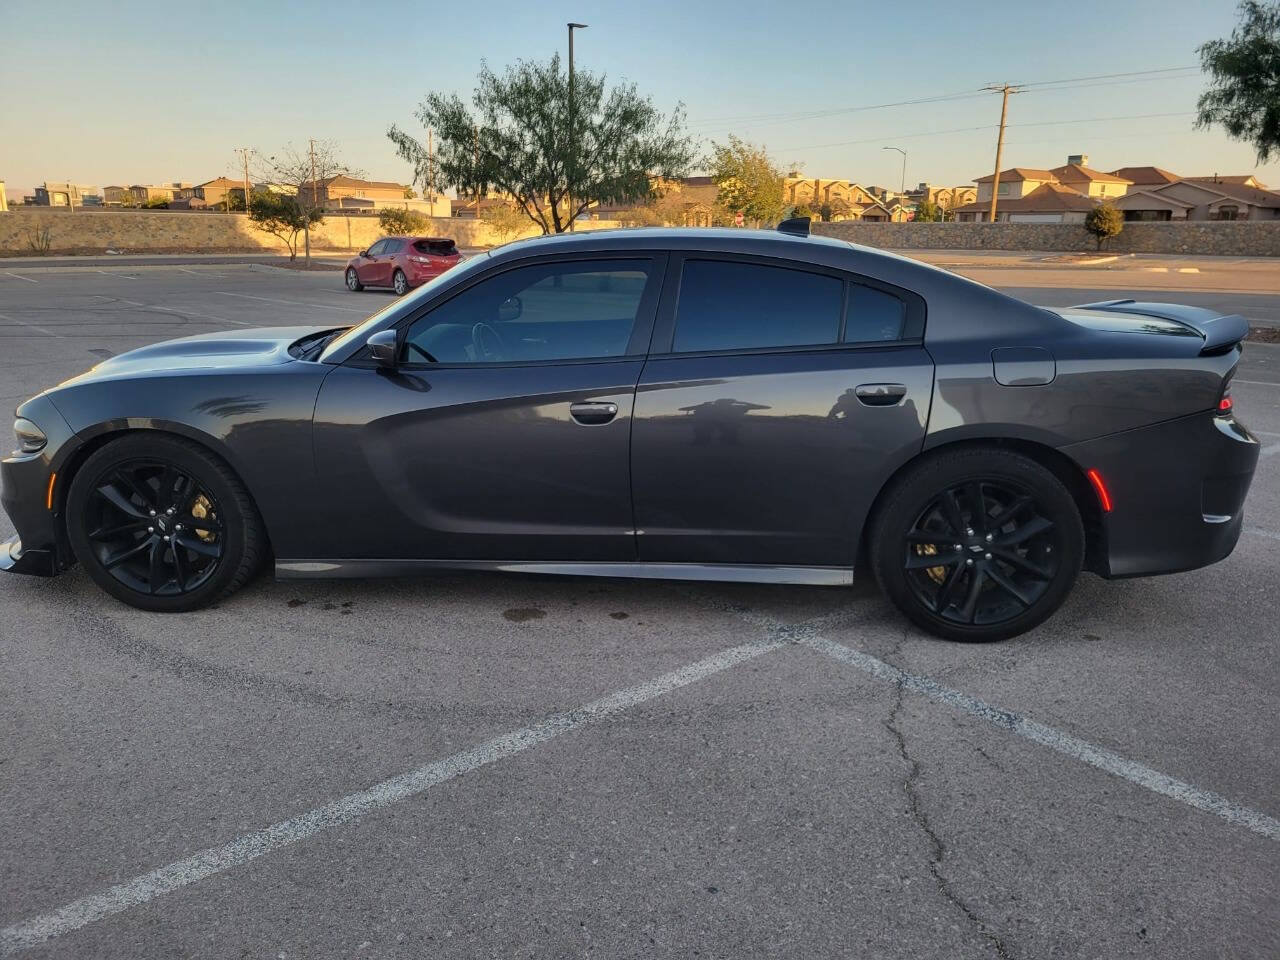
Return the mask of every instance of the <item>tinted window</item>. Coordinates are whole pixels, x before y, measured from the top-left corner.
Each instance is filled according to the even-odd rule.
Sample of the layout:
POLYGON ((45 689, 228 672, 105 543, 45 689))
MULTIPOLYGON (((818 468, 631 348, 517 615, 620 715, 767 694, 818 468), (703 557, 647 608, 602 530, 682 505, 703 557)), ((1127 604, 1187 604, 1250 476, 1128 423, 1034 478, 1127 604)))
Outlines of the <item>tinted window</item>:
POLYGON ((367 255, 373 257, 382 253, 386 246, 387 241, 379 240, 367 250, 367 255))
POLYGON ((673 351, 688 352, 831 344, 838 341, 843 282, 833 277, 784 268, 737 262, 689 261, 684 266, 676 318, 673 351))
POLYGON ((848 298, 844 341, 849 343, 894 340, 901 338, 906 316, 906 304, 897 297, 873 288, 850 283, 848 298))
POLYGON ((651 271, 650 260, 612 260, 538 265, 509 270, 485 280, 449 300, 413 324, 407 336, 406 362, 424 362, 423 351, 439 363, 483 363, 625 356, 651 271))

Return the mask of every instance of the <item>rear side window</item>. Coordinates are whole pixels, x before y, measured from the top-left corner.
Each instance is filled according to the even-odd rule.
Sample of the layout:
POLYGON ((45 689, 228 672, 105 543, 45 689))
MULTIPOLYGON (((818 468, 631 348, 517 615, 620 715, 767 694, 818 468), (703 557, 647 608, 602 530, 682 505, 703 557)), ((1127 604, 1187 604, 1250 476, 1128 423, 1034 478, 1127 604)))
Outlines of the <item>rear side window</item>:
POLYGON ((897 340, 902 336, 906 318, 906 304, 896 296, 874 288, 851 282, 849 286, 844 343, 854 343, 897 340))
POLYGON ((673 352, 694 352, 833 344, 838 342, 844 282, 834 277, 785 268, 742 262, 714 261, 687 261, 684 265, 675 322, 673 352))

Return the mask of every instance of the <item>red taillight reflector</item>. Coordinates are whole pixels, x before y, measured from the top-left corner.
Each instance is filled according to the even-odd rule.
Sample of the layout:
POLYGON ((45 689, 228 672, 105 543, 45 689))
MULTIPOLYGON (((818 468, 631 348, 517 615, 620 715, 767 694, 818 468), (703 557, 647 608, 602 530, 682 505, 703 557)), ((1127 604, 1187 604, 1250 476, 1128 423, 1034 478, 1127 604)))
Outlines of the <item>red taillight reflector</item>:
POLYGON ((1088 469, 1087 475, 1096 491, 1101 507, 1104 512, 1111 512, 1112 508, 1112 502, 1108 491, 1097 469, 1088 469))
POLYGON ((1233 401, 1230 394, 1224 394, 1218 404, 1218 412, 1226 412, 1232 410, 1233 406, 1233 401))

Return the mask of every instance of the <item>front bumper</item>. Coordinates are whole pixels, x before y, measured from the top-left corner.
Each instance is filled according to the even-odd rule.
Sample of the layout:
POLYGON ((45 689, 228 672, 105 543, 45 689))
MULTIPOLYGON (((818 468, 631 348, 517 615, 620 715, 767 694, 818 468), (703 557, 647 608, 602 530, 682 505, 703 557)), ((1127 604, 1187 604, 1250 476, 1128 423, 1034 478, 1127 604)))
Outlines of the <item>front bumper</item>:
POLYGON ((42 395, 18 407, 19 414, 38 423, 49 438, 46 447, 37 454, 12 454, 0 461, 0 506, 8 516, 17 532, 16 536, 0 544, 0 571, 50 576, 57 574, 72 563, 72 552, 67 544, 61 519, 65 497, 65 484, 57 474, 67 464, 80 443, 71 429, 46 396, 42 395))
POLYGON ((1233 417, 1202 413, 1062 448, 1085 470, 1097 469, 1109 492, 1114 509, 1102 514, 1101 545, 1097 558, 1100 574, 1116 578, 1179 572, 1212 564, 1227 557, 1236 545, 1243 526, 1243 507, 1261 448, 1256 438, 1233 417))

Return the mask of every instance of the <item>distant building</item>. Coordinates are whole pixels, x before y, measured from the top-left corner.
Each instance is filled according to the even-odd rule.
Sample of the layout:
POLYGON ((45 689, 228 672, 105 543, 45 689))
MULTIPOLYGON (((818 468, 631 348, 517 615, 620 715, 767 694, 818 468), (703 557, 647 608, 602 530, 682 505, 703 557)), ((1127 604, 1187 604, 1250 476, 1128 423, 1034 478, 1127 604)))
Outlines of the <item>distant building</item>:
POLYGON ((207 207, 225 206, 229 196, 242 207, 244 203, 245 186, 243 180, 236 180, 221 176, 213 180, 196 185, 193 189, 193 196, 201 200, 207 207))
POLYGON ((40 206, 69 207, 99 206, 104 201, 101 187, 65 182, 47 182, 35 188, 35 204, 40 206))
POLYGON ((1267 185, 1259 180, 1253 175, 1221 175, 1215 174, 1211 176, 1201 176, 1189 177, 1184 179, 1212 184, 1238 185, 1267 190, 1267 185))
POLYGON ((934 186, 922 181, 912 190, 908 190, 904 196, 917 207, 925 203, 932 203, 944 210, 949 211, 977 200, 978 195, 976 186, 968 185, 946 187, 934 186))
POLYGON ((1122 211, 1127 221, 1280 220, 1280 193, 1255 187, 1239 182, 1207 182, 1198 178, 1182 180, 1131 192, 1115 201, 1115 206, 1122 211))
MULTIPOLYGON (((1006 198, 1002 196, 997 203, 997 219, 1001 222, 1060 223, 1067 222, 1082 223, 1091 209, 1098 205, 1098 201, 1061 184, 1048 180, 1039 182, 1031 191, 1006 198)), ((986 198, 956 208, 956 217, 959 222, 982 222, 990 220, 990 184, 988 183, 986 198)))
POLYGON ((377 201, 404 201, 406 185, 390 182, 366 181, 344 175, 340 175, 314 182, 305 182, 298 188, 297 195, 315 206, 336 209, 348 208, 357 209, 364 207, 372 208, 377 201), (365 203, 351 201, 366 201, 365 203))
POLYGON ((163 202, 167 203, 174 199, 177 191, 173 186, 165 185, 135 185, 128 188, 135 206, 143 206, 163 202))
POLYGON ((1159 187, 1183 178, 1171 172, 1155 166, 1137 166, 1135 167, 1126 167, 1111 171, 1112 174, 1130 181, 1129 191, 1159 187))

